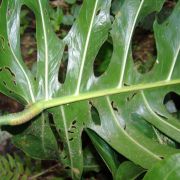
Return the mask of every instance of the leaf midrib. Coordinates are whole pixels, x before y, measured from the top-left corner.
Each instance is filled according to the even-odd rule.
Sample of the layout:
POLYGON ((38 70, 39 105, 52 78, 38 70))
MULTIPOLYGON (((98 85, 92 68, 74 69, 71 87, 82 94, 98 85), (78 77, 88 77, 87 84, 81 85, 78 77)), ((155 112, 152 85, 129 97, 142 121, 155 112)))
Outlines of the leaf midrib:
MULTIPOLYGON (((33 103, 35 103, 35 97, 33 91, 32 85, 30 80, 28 76, 23 67, 19 61, 17 56, 16 55, 12 46, 11 43, 9 36, 10 33, 8 33, 9 46, 13 56, 15 60, 22 72, 23 73, 28 85, 30 96, 33 103)), ((7 29, 10 29, 8 27, 8 23, 7 25, 7 29)))
POLYGON ((48 72, 49 70, 48 65, 49 61, 48 54, 48 47, 47 34, 45 22, 44 15, 41 2, 39 1, 41 0, 38 0, 38 2, 40 10, 42 21, 43 30, 44 38, 45 55, 45 98, 47 101, 49 97, 48 88, 48 72))
POLYGON ((176 80, 166 81, 166 80, 153 83, 143 84, 128 86, 123 87, 119 89, 115 88, 108 89, 91 92, 80 94, 79 95, 79 96, 72 95, 61 97, 50 99, 46 101, 47 100, 42 100, 35 103, 30 106, 30 107, 19 113, 16 113, 16 115, 14 119, 12 117, 13 114, 7 115, 0 117, 0 125, 19 125, 29 121, 34 117, 41 113, 44 110, 49 108, 80 101, 85 100, 101 97, 106 96, 129 92, 143 90, 163 87, 171 85, 175 85, 180 84, 180 78, 176 80), (18 123, 17 121, 18 118, 18 123))
POLYGON ((85 46, 82 58, 82 62, 80 68, 79 76, 78 78, 77 87, 75 93, 75 95, 79 95, 79 92, 82 78, 84 67, 85 62, 87 54, 88 46, 89 48, 89 43, 91 35, 92 30, 95 17, 98 3, 98 0, 95 0, 95 4, 93 10, 94 8, 93 12, 89 28, 85 44, 85 46))
POLYGON ((122 63, 121 73, 119 82, 117 87, 120 87, 118 88, 122 87, 124 75, 125 73, 127 61, 128 53, 129 51, 132 38, 132 37, 134 30, 137 20, 138 17, 144 2, 144 0, 142 0, 140 3, 139 7, 136 14, 132 27, 130 31, 130 33, 128 37, 128 42, 126 46, 124 55, 122 63))
POLYGON ((74 168, 72 155, 71 146, 69 140, 69 138, 67 126, 66 121, 67 123, 66 116, 64 111, 64 107, 62 105, 60 108, 62 114, 63 126, 64 124, 65 137, 67 144, 68 151, 70 160, 71 172, 71 176, 73 179, 74 175, 72 169, 74 168))
POLYGON ((61 97, 54 98, 50 100, 46 101, 46 104, 44 104, 44 109, 49 108, 60 105, 71 103, 84 100, 95 98, 112 95, 129 92, 142 90, 151 89, 157 88, 164 87, 171 85, 175 85, 180 84, 180 79, 176 79, 178 80, 165 81, 167 80, 163 81, 154 82, 146 84, 142 84, 127 86, 125 86, 121 88, 112 88, 103 90, 95 91, 79 94, 78 96, 72 95, 61 97))
POLYGON ((11 51, 14 57, 14 58, 21 70, 24 75, 28 85, 31 98, 32 102, 35 103, 35 98, 33 92, 33 90, 31 89, 33 89, 29 78, 24 70, 24 69, 21 64, 20 64, 18 59, 15 54, 10 43, 9 43, 11 51))

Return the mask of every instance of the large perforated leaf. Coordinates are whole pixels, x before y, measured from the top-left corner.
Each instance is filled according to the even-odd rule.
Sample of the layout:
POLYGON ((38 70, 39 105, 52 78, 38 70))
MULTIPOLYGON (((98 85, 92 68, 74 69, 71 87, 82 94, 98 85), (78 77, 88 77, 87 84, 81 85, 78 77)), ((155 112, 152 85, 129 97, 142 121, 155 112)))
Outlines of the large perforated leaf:
POLYGON ((71 173, 72 178, 80 179, 83 169, 83 160, 81 136, 84 128, 89 128, 95 132, 118 152, 137 164, 147 169, 151 168, 153 164, 170 155, 179 152, 174 148, 163 144, 163 140, 159 137, 160 132, 180 143, 180 124, 177 118, 168 112, 163 103, 166 95, 170 92, 180 93, 179 88, 180 78, 178 72, 180 68, 179 58, 180 40, 180 2, 178 2, 172 13, 166 21, 161 24, 155 21, 154 28, 157 50, 157 58, 151 71, 145 74, 139 73, 133 61, 131 49, 131 44, 134 31, 139 21, 149 14, 162 8, 164 0, 156 0, 152 3, 148 0, 128 0, 120 2, 120 8, 112 23, 110 15, 111 0, 84 0, 79 16, 67 36, 60 41, 54 33, 51 26, 48 13, 48 0, 4 0, 1 5, 0 14, 0 26, 5 28, 0 28, 0 91, 28 106, 25 111, 16 114, 0 117, 0 125, 17 125, 35 118, 31 122, 22 127, 14 136, 14 143, 33 157, 44 159, 59 159, 71 173), (28 70, 22 60, 19 41, 20 15, 21 8, 25 3, 36 15, 36 36, 38 53, 37 62, 37 73, 33 74, 28 70), (108 68, 100 77, 94 75, 94 61, 100 49, 109 36, 112 38, 113 52, 108 68), (58 82, 58 72, 65 47, 68 47, 68 64, 65 82, 62 84, 58 82), (91 108, 95 108, 99 117, 95 121, 92 117, 91 108))

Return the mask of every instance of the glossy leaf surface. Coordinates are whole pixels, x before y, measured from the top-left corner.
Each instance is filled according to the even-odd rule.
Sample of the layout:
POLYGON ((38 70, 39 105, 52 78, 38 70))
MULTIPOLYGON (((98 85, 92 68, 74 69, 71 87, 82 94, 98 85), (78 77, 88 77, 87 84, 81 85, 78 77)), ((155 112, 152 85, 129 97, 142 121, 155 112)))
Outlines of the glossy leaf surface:
POLYGON ((138 72, 132 59, 131 44, 134 31, 139 21, 150 13, 161 10, 164 0, 156 0, 152 2, 148 0, 130 0, 122 1, 119 5, 119 10, 111 23, 110 14, 111 0, 84 0, 79 15, 67 36, 61 40, 57 38, 51 26, 48 12, 48 0, 3 0, 0 9, 0 26, 5 28, 0 28, 0 91, 8 96, 17 100, 27 107, 25 111, 0 118, 0 125, 16 125, 32 120, 24 126, 11 128, 14 135, 13 141, 19 147, 33 157, 44 159, 55 159, 61 161, 73 179, 79 179, 83 171, 83 158, 81 136, 84 129, 88 128, 92 130, 118 152, 137 164, 147 169, 151 168, 154 164, 170 155, 178 153, 178 149, 166 145, 156 132, 155 128, 175 141, 180 143, 180 124, 178 119, 168 112, 163 103, 167 93, 172 92, 180 93, 179 85, 180 81, 179 71, 180 67, 179 55, 180 45, 180 18, 180 2, 178 2, 169 18, 162 24, 154 23, 154 30, 158 55, 156 62, 151 71, 143 75, 138 72), (28 70, 21 57, 19 32, 20 26, 20 13, 22 5, 26 5, 34 12, 36 19, 36 36, 38 56, 37 61, 37 71, 34 75, 28 70), (99 78, 94 75, 93 65, 100 48, 107 40, 109 35, 112 39, 113 53, 106 71, 99 78), (64 50, 68 46, 68 64, 65 82, 62 84, 58 82, 58 73, 64 50), (94 121, 91 110, 93 106, 99 115, 99 121, 94 121))

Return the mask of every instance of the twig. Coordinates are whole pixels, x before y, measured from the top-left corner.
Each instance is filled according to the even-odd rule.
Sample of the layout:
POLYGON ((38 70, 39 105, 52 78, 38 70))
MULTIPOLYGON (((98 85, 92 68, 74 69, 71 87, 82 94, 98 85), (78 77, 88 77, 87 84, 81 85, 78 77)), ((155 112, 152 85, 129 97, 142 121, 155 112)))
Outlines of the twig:
POLYGON ((59 163, 55 165, 37 174, 29 178, 29 180, 34 180, 39 177, 49 172, 53 169, 59 166, 59 163))

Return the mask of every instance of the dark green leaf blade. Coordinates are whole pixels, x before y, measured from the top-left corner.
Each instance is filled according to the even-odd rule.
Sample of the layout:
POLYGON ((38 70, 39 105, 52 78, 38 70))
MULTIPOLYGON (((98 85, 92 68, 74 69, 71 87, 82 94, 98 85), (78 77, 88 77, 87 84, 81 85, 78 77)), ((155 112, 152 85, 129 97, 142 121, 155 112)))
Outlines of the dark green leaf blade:
POLYGON ((115 178, 117 180, 134 180, 138 178, 141 174, 145 172, 145 170, 141 167, 135 164, 130 161, 123 161, 125 162, 121 163, 117 171, 115 178))
POLYGON ((106 164, 113 176, 115 176, 115 174, 117 170, 119 162, 118 159, 117 153, 104 141, 95 133, 92 131, 88 129, 86 129, 86 131, 92 142, 99 154, 102 158, 105 164, 106 164))
POLYGON ((153 168, 148 171, 144 178, 144 180, 159 179, 163 179, 170 180, 174 179, 175 180, 180 178, 180 154, 175 154, 160 162, 156 164, 153 168))

